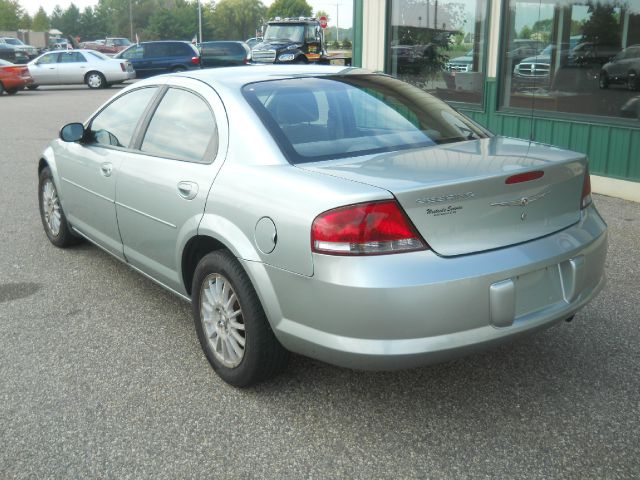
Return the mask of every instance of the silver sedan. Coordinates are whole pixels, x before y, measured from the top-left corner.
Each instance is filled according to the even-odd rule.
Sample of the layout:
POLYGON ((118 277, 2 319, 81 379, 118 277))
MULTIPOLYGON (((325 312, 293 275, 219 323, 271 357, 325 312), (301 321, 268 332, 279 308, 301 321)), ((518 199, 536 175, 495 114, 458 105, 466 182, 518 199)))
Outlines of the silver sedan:
POLYGON ((494 135, 425 92, 393 78, 356 69, 315 66, 258 66, 160 76, 139 82, 119 92, 85 122, 69 124, 42 154, 38 165, 40 210, 45 231, 53 245, 67 247, 86 239, 191 303, 196 330, 208 360, 224 381, 243 387, 270 377, 284 366, 290 351, 349 368, 392 369, 422 365, 478 350, 573 317, 603 286, 608 229, 591 201, 587 159, 580 153, 494 135))
POLYGON ((92 50, 77 49, 79 50, 64 50, 48 52, 28 63, 29 71, 34 80, 33 84, 27 88, 34 89, 41 85, 52 85, 85 84, 91 88, 103 88, 135 78, 135 72, 130 62, 123 60, 115 60, 99 52, 92 50))

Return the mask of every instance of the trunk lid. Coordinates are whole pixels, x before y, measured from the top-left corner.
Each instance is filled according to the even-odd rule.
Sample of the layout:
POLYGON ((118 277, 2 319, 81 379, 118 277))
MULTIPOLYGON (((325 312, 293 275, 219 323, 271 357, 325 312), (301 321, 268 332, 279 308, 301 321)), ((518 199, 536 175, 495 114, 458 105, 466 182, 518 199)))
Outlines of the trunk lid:
POLYGON ((579 221, 582 186, 587 163, 583 154, 511 138, 494 137, 394 153, 298 165, 302 168, 383 188, 394 195, 418 230, 434 251, 442 256, 455 256, 499 248, 532 240, 561 230, 579 221), (524 181, 516 175, 536 171, 539 178, 524 181), (509 178, 515 183, 506 183, 509 178))

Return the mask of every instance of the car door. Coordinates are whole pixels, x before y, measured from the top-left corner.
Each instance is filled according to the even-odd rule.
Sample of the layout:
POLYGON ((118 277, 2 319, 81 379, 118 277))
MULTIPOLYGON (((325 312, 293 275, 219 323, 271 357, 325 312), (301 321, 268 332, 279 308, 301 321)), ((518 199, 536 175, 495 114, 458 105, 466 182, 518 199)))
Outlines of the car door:
POLYGON ((69 51, 60 53, 58 61, 58 84, 79 84, 84 83, 84 77, 88 70, 89 64, 81 52, 73 51, 69 51))
POLYGON ((65 212, 71 224, 84 235, 114 255, 124 259, 122 244, 117 224, 115 203, 116 189, 116 181, 120 165, 132 156, 129 147, 147 108, 158 91, 158 87, 148 87, 131 91, 117 98, 95 115, 86 128, 85 140, 78 143, 64 143, 65 150, 57 162, 57 166, 61 179, 61 190, 65 212))
POLYGON ((44 85, 57 84, 58 80, 58 58, 60 54, 59 51, 45 54, 33 62, 29 63, 28 67, 35 84, 40 85, 44 85))
POLYGON ((130 61, 136 72, 136 78, 143 78, 148 75, 148 68, 149 64, 148 60, 144 58, 145 46, 143 45, 135 45, 130 47, 117 57, 115 58, 122 58, 130 61))
POLYGON ((116 212, 125 255, 130 264, 175 291, 185 294, 180 272, 181 252, 188 239, 195 235, 204 210, 210 188, 223 161, 227 143, 228 124, 224 108, 219 98, 212 88, 195 80, 186 78, 162 79, 172 83, 166 89, 157 107, 147 120, 138 141, 139 153, 121 164, 116 187, 116 212))

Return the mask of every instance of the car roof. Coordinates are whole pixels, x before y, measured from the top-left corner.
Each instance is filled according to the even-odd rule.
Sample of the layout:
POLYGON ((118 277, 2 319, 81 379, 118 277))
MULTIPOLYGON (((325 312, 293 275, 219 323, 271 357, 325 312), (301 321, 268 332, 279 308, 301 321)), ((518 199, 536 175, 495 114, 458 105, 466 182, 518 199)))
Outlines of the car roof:
MULTIPOLYGON (((316 65, 244 65, 246 66, 229 67, 214 69, 193 70, 173 75, 193 78, 208 84, 215 88, 222 87, 238 89, 249 83, 273 80, 280 80, 307 77, 320 77, 330 75, 336 75, 371 74, 371 71, 355 67, 316 65)), ((146 83, 153 83, 153 78, 135 83, 139 85, 146 83)))

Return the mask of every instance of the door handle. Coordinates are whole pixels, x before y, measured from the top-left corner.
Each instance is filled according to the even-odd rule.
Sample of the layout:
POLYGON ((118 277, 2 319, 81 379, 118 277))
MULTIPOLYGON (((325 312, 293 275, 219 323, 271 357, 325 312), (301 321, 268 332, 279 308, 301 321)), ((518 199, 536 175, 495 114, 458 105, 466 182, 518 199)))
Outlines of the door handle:
POLYGON ((186 199, 191 200, 195 198, 198 192, 198 185, 194 182, 186 181, 182 181, 177 184, 178 193, 181 197, 186 199))
POLYGON ((112 173, 112 168, 113 168, 111 163, 103 163, 100 168, 101 170, 102 175, 106 177, 110 177, 112 173))

